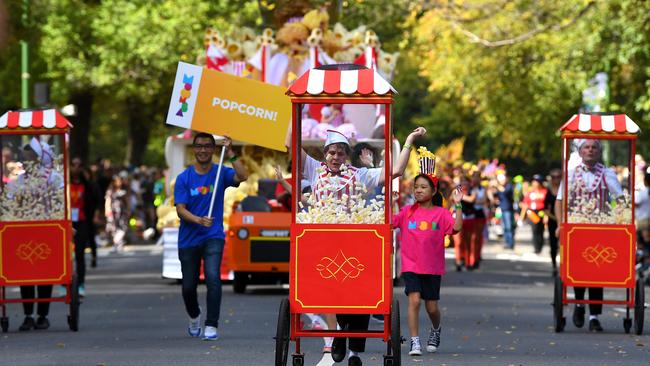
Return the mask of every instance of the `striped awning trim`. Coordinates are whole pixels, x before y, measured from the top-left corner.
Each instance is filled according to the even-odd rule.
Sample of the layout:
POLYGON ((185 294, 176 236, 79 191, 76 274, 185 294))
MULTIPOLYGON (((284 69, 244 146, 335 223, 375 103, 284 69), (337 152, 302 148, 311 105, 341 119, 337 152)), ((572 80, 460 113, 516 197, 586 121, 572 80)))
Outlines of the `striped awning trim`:
POLYGON ((289 88, 287 94, 292 94, 297 96, 308 95, 335 94, 344 94, 349 95, 353 94, 368 95, 384 95, 390 93, 396 93, 395 89, 382 77, 374 69, 344 70, 325 70, 314 68, 306 72, 296 80, 289 88))
POLYGON ((20 111, 8 111, 0 117, 0 129, 38 128, 52 129, 56 128, 61 129, 68 127, 72 127, 71 123, 58 111, 55 109, 48 109, 44 110, 20 111))
POLYGON ((636 134, 640 132, 639 126, 627 116, 623 114, 604 115, 600 114, 575 114, 560 129, 560 131, 566 131, 578 133, 586 133, 590 132, 601 133, 625 133, 636 134))

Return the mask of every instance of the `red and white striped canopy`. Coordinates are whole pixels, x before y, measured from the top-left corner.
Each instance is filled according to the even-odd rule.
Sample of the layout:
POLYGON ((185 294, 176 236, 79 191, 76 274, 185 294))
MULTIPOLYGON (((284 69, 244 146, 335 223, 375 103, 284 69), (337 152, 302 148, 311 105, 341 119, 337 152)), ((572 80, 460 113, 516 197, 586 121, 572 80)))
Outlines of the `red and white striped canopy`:
POLYGON ((559 130, 580 133, 580 132, 611 133, 625 133, 636 134, 640 132, 639 126, 627 116, 623 114, 603 115, 597 114, 578 114, 571 117, 559 130))
POLYGON ((68 127, 72 127, 72 124, 59 112, 55 109, 49 109, 45 110, 21 111, 9 111, 0 117, 0 129, 36 128, 54 129, 55 128, 62 129, 68 127))
POLYGON ((307 95, 338 94, 384 95, 390 93, 396 93, 395 89, 373 69, 339 70, 326 70, 315 68, 306 72, 296 80, 288 89, 287 94, 292 94, 298 96, 307 95))

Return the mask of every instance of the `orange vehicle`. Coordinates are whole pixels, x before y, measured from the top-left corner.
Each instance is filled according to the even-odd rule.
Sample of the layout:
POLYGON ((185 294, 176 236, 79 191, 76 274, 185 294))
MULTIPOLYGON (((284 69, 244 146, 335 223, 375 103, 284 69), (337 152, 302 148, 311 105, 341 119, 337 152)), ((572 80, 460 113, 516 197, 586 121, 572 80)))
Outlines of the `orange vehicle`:
POLYGON ((258 196, 248 196, 238 205, 240 210, 234 212, 230 215, 226 239, 225 254, 228 258, 229 269, 234 272, 233 287, 235 293, 243 293, 249 283, 288 283, 289 261, 289 238, 291 217, 289 212, 273 212, 271 207, 265 198, 258 196))

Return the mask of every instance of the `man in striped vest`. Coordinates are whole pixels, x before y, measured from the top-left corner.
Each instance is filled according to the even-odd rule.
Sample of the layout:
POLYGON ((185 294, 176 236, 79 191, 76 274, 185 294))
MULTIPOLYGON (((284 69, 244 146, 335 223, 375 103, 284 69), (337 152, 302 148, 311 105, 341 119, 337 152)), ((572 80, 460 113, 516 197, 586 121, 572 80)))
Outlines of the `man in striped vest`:
MULTIPOLYGON (((614 171, 606 167, 601 163, 602 153, 602 146, 599 140, 593 139, 575 139, 573 143, 577 149, 581 161, 573 168, 568 170, 568 194, 569 222, 571 222, 571 216, 573 212, 581 213, 597 211, 603 213, 611 211, 610 202, 623 198, 623 191, 614 171)), ((599 332, 604 331, 597 317, 602 313, 602 304, 589 304, 590 313, 589 330, 599 332)), ((572 318, 575 326, 581 328, 584 324, 585 309, 583 304, 576 304, 572 318)), ((563 181, 558 191, 555 207, 556 217, 562 220, 563 181)), ((589 300, 603 300, 603 288, 597 287, 589 287, 589 300)), ((584 300, 585 287, 575 287, 574 291, 576 300, 584 300)))
MULTIPOLYGON (((304 179, 311 183, 312 191, 318 200, 331 196, 338 198, 345 194, 349 196, 354 190, 355 185, 360 184, 364 186, 367 191, 372 191, 376 187, 384 185, 385 176, 383 167, 374 168, 356 167, 346 164, 349 160, 352 151, 347 137, 338 131, 334 130, 328 130, 323 152, 326 160, 322 163, 311 157, 302 149, 301 155, 304 179)), ((411 145, 414 139, 425 134, 426 130, 422 127, 417 127, 407 138, 402 151, 397 158, 392 174, 393 179, 403 174, 409 159, 411 145)))

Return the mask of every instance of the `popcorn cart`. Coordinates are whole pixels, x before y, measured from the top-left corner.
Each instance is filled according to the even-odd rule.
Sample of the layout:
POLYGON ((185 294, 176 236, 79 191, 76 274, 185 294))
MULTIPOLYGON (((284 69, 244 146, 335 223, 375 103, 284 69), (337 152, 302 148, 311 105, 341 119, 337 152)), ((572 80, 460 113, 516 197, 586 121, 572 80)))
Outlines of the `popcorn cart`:
POLYGON ((637 136, 639 128, 626 114, 580 114, 574 116, 559 129, 564 142, 563 181, 558 197, 562 204, 561 231, 561 257, 560 276, 555 279, 553 306, 555 332, 562 332, 566 323, 562 307, 567 304, 606 304, 625 305, 627 315, 623 320, 624 331, 628 334, 632 326, 629 309, 634 308, 634 330, 637 335, 642 334, 644 318, 644 284, 642 278, 637 278, 635 271, 636 243, 636 233, 634 219, 634 160, 637 136), (614 288, 625 289, 625 299, 568 299, 567 286, 583 288, 614 288))
POLYGON ((0 305, 2 309, 1 326, 3 332, 7 332, 9 324, 6 309, 6 304, 17 303, 63 302, 70 305, 68 320, 69 329, 78 331, 79 303, 78 287, 72 264, 72 229, 68 190, 68 134, 71 124, 55 109, 16 112, 10 111, 0 117, 0 149, 2 153, 0 168, 2 179, 0 186, 0 305), (30 299, 8 298, 6 286, 33 286, 37 285, 63 285, 67 287, 67 296, 59 298, 36 298, 30 299))
POLYGON ((392 279, 392 254, 391 205, 383 202, 390 202, 392 177, 390 108, 395 90, 374 70, 356 65, 341 64, 316 67, 303 74, 287 89, 293 105, 291 156, 293 163, 293 176, 303 178, 294 180, 292 188, 294 202, 290 238, 289 299, 283 299, 280 306, 276 337, 275 366, 286 365, 290 341, 295 341, 295 351, 292 355, 293 365, 304 365, 300 339, 307 337, 381 338, 387 343, 384 365, 401 365, 401 345, 399 303, 393 298, 392 279), (306 104, 370 104, 379 109, 385 109, 384 146, 382 160, 371 169, 355 167, 346 163, 337 166, 327 147, 334 143, 350 146, 347 137, 337 131, 329 131, 325 143, 315 149, 308 150, 301 141, 302 113, 306 104), (342 330, 313 330, 301 328, 300 315, 307 313, 344 314, 360 315, 369 314, 383 314, 385 318, 383 330, 352 329, 341 325, 342 330))

